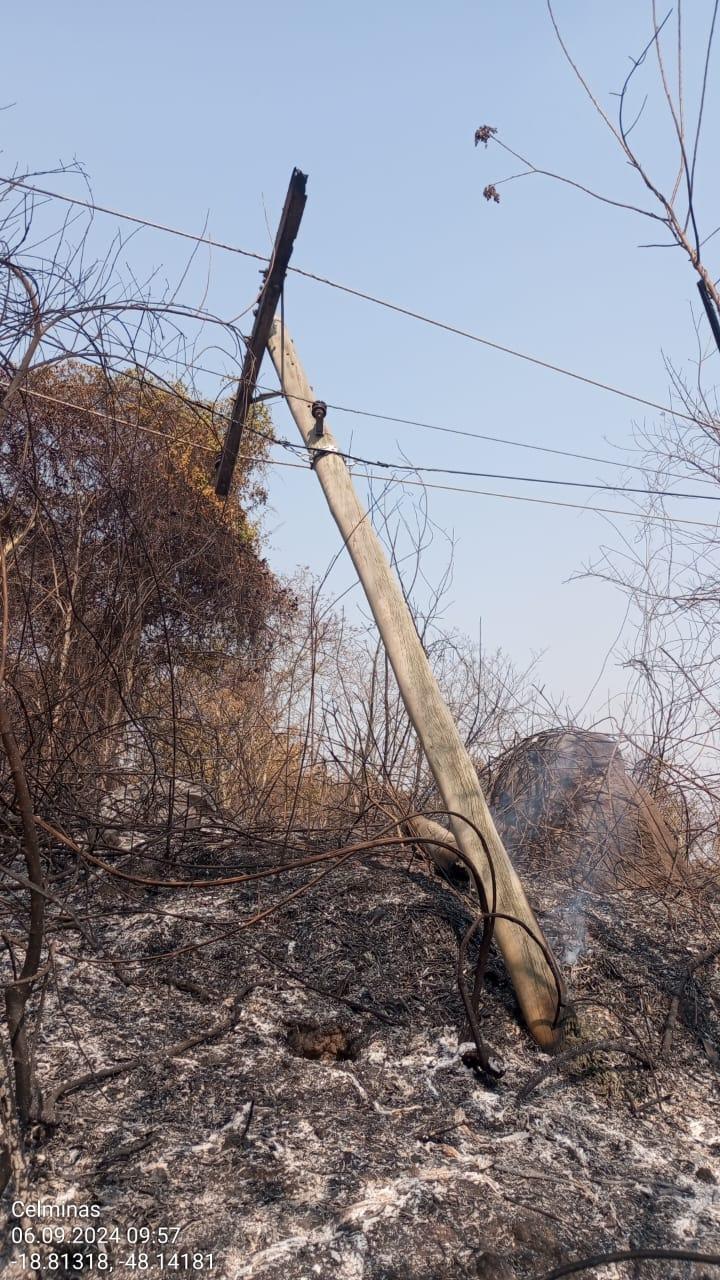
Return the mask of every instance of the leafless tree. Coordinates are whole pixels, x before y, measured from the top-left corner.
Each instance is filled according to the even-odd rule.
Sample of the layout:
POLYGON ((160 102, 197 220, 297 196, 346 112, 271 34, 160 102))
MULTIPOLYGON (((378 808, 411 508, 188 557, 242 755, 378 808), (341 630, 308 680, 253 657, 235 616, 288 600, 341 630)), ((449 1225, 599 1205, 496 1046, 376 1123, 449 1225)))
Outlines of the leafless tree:
POLYGON ((630 58, 631 66, 616 95, 617 104, 613 111, 603 104, 570 49, 551 0, 546 0, 549 18, 564 59, 600 121, 614 139, 625 162, 647 195, 644 204, 605 193, 582 181, 537 165, 508 144, 496 127, 484 125, 477 128, 474 142, 497 147, 524 166, 520 171, 493 180, 485 189, 486 199, 499 202, 498 187, 511 181, 532 176, 549 178, 569 186, 591 198, 618 209, 630 211, 658 225, 669 238, 652 247, 678 247, 685 253, 697 275, 704 303, 720 324, 720 297, 713 273, 706 265, 703 250, 720 228, 702 229, 700 224, 702 203, 698 193, 701 140, 705 120, 719 1, 713 0, 708 8, 699 82, 689 94, 685 66, 687 58, 682 4, 659 21, 656 0, 650 0, 648 41, 638 54, 630 58), (670 153, 675 152, 672 180, 666 185, 651 170, 633 136, 648 106, 650 91, 637 103, 637 90, 651 60, 656 63, 656 99, 667 107, 670 119, 670 153), (673 41, 673 52, 666 52, 665 40, 673 41))
POLYGON ((708 260, 718 242, 702 186, 703 133, 706 125, 719 5, 716 0, 687 16, 681 4, 662 17, 654 0, 648 6, 648 39, 631 60, 612 109, 598 96, 571 48, 552 0, 546 0, 549 20, 567 66, 630 170, 629 175, 644 191, 644 200, 598 190, 593 184, 534 163, 508 144, 495 127, 481 126, 475 142, 497 147, 522 164, 522 170, 495 179, 485 193, 490 200, 504 183, 531 176, 551 178, 609 206, 630 212, 655 224, 665 237, 641 247, 681 249, 696 274, 703 310, 697 323, 698 357, 694 386, 669 362, 668 372, 674 412, 650 429, 638 430, 638 444, 658 494, 638 502, 638 513, 648 517, 637 536, 619 536, 615 544, 602 548, 592 572, 620 587, 629 596, 636 632, 622 650, 630 678, 625 707, 615 715, 617 729, 630 748, 638 778, 665 805, 687 851, 715 853, 720 815, 719 720, 715 690, 718 674, 717 525, 713 501, 689 504, 686 524, 673 520, 663 495, 675 482, 692 481, 694 490, 711 499, 720 492, 719 416, 716 393, 708 388, 708 352, 720 345, 720 303, 716 275, 708 260), (658 130, 667 122, 664 168, 672 175, 665 181, 644 156, 642 125, 650 116, 658 130), (693 67, 695 81, 689 81, 687 67, 693 67))

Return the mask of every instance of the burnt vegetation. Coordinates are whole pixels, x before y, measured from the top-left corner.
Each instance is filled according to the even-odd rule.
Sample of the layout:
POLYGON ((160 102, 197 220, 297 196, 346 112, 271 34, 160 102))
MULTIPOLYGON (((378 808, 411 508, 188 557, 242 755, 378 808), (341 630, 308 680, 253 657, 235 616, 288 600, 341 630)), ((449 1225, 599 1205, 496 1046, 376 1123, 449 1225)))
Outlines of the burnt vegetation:
MULTIPOLYGON (((642 1275, 685 1275, 692 1250, 717 1264, 720 1149, 711 1121, 720 1068, 716 535, 704 529, 684 539, 648 509, 652 555, 606 555, 593 569, 629 593, 638 625, 626 707, 600 732, 552 704, 533 676, 440 625, 452 570, 431 590, 421 564, 437 530, 423 501, 411 512, 388 491, 373 495, 373 515, 412 607, 417 628, 490 802, 494 818, 563 972, 556 973, 562 1052, 550 1059, 528 1039, 493 935, 495 907, 463 862, 381 646, 326 597, 322 580, 280 581, 263 558, 262 510, 274 428, 268 409, 256 403, 244 432, 230 498, 217 498, 213 479, 232 399, 208 397, 191 353, 206 333, 238 365, 244 341, 236 325, 123 276, 119 240, 100 261, 90 255, 92 228, 9 182, 0 189, 0 568, 2 591, 0 682, 0 930, 4 1017, 0 1039, 1 1187, 5 1197, 96 1200, 115 1223, 189 1222, 186 1246, 215 1252, 223 1278, 311 1275, 389 1280, 560 1275, 565 1259, 620 1252, 622 1267, 648 1255, 642 1275)), ((645 438, 648 460, 718 482, 717 409, 673 372, 680 416, 645 438)), ((694 163, 681 136, 688 211, 661 195, 662 221, 718 304, 693 228, 694 163)), ((622 120, 615 137, 648 188, 622 120)), ((482 126, 474 142, 508 149, 494 127, 482 126)))

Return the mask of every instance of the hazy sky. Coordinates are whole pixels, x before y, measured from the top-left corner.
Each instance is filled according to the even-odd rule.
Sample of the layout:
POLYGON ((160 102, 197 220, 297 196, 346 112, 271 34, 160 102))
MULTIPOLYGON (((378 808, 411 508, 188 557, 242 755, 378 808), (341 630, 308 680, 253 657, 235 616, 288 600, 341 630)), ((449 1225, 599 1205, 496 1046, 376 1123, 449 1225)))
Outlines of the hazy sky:
MULTIPOLYGON (((3 172, 81 160, 98 202, 200 232, 267 253, 293 165, 309 173, 308 203, 293 261, 300 266, 664 404, 668 396, 664 354, 690 373, 697 357, 695 276, 678 251, 638 249, 638 243, 661 239, 659 226, 538 176, 502 186, 500 205, 483 200, 483 187, 519 168, 495 147, 473 147, 474 130, 485 122, 538 166, 558 171, 621 200, 644 201, 644 192, 594 113, 560 53, 542 0, 487 4, 443 3, 288 4, 127 0, 122 6, 40 1, 3 13, 5 45, 17 53, 4 61, 0 122, 3 172)), ((653 411, 294 276, 286 290, 286 318, 317 394, 330 402, 603 457, 631 457, 633 425, 653 422, 653 411)), ((520 664, 541 651, 540 678, 579 707, 592 687, 624 616, 624 600, 597 581, 567 581, 619 535, 603 515, 500 499, 431 491, 428 496, 431 518, 455 538, 455 574, 445 619, 475 634, 481 616, 485 646, 503 646, 520 664)), ((620 473, 611 467, 337 413, 331 423, 341 442, 363 456, 546 478, 614 482, 620 473)), ((649 37, 650 4, 622 0, 557 1, 557 13, 570 47, 609 111, 631 63, 649 37)), ((339 544, 312 473, 272 469, 268 474, 270 561, 284 572, 305 564, 322 570, 339 544)), ((230 318, 249 304, 259 284, 257 262, 203 249, 183 285, 181 295, 230 318)), ((634 101, 652 92, 635 141, 661 183, 672 187, 671 124, 650 58, 634 101)), ((188 244, 152 230, 133 236, 123 255, 138 277, 157 267, 174 282, 188 259, 188 244)), ((699 156, 699 207, 705 234, 720 206, 716 159, 718 96, 711 76, 705 146, 699 156)), ((618 508, 630 505, 622 496, 509 481, 460 481, 480 489, 618 508)), ((688 116, 694 118, 700 41, 712 6, 697 0, 688 34, 688 116)), ((625 677, 610 664, 591 699, 595 708, 625 677)), ((710 502, 677 506, 677 514, 713 518, 710 502)), ((429 578, 438 572, 445 552, 439 542, 425 559, 429 578)), ((114 234, 113 220, 98 217, 93 233, 98 243, 114 234)), ((60 176, 54 189, 83 194, 79 180, 60 176)), ((274 415, 280 434, 296 432, 287 412, 274 415)), ((344 562, 331 579, 339 591, 351 578, 344 562)), ((410 514, 417 490, 405 489, 401 507, 410 514)), ((207 351, 204 362, 227 370, 220 354, 207 351)), ((638 524, 622 518, 617 527, 631 538, 638 524)))

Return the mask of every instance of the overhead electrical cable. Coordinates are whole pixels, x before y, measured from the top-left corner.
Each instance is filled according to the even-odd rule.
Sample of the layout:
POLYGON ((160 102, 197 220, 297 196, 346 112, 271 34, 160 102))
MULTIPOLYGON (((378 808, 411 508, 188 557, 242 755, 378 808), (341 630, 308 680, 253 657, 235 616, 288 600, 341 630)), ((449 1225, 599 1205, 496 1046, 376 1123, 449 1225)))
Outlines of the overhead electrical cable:
MULTIPOLYGON (((551 446, 408 418, 336 403, 328 402, 327 408, 334 412, 402 425, 454 436, 513 447, 626 470, 631 470, 653 476, 658 475, 658 469, 620 459, 614 459, 557 448, 551 446)), ((188 367, 193 374, 197 372, 204 373, 228 382, 237 382, 237 374, 220 371, 193 362, 188 367)), ((171 365, 178 365, 178 358, 136 349, 133 354, 171 365)), ((259 391, 310 404, 310 399, 286 392, 282 393, 258 382, 259 391)), ((128 356, 124 356, 125 363, 111 366, 114 372, 122 373, 134 367, 128 356)), ((95 361, 86 356, 71 357, 100 367, 107 367, 109 360, 95 361)), ((136 366, 163 382, 165 381, 148 366, 136 366)), ((687 475, 665 472, 668 478, 687 480, 687 475)), ((713 480, 697 477, 694 483, 715 484, 713 480)))
MULTIPOLYGON (((707 494, 641 487, 610 485, 602 482, 491 472, 364 457, 339 449, 331 449, 335 453, 346 461, 366 466, 422 474, 439 474, 463 478, 496 479, 513 482, 551 485, 655 497, 720 502, 720 492, 707 494)), ((293 452, 306 453, 308 449, 304 443, 270 435, 250 426, 245 427, 250 434, 293 452)), ((175 398, 187 408, 199 409, 217 418, 229 420, 230 416, 200 401, 196 401, 162 387, 162 394, 175 398)), ((23 390, 23 394, 63 405, 69 408, 92 413, 107 418, 108 414, 27 388, 23 390)), ((191 439, 180 442, 193 447, 191 439)), ((137 430, 149 430, 138 425, 137 430)))
MULTIPOLYGON (((523 502, 553 507, 621 516, 635 520, 686 525, 716 530, 719 524, 683 517, 630 511, 577 503, 489 491, 410 478, 407 474, 399 476, 365 471, 359 473, 364 479, 393 483, 443 492, 451 492, 523 502)), ((166 440, 168 444, 185 445, 215 454, 217 450, 212 446, 204 445, 188 439, 173 440, 167 433, 143 426, 105 411, 94 409, 26 388, 22 393, 107 420, 141 433, 157 436, 166 440)), ((365 467, 381 466, 390 471, 406 468, 417 473, 420 469, 409 464, 379 463, 346 454, 339 450, 333 450, 340 458, 365 467)), ((306 445, 268 436, 251 428, 253 434, 265 440, 268 444, 291 451, 306 453, 306 445)), ((261 465, 278 465, 307 470, 312 461, 291 463, 274 459, 259 459, 254 455, 241 455, 241 460, 255 462, 261 465)), ((666 498, 676 495, 659 491, 657 495, 666 498)), ((493 473, 462 473, 490 477, 493 473)), ((707 495, 689 495, 697 498, 707 495)), ((625 491, 617 488, 618 494, 625 491)))
MULTIPOLYGON (((404 316, 529 363, 652 409, 689 421, 697 421, 697 415, 684 413, 671 407, 516 349, 367 292, 341 283, 319 274, 290 265, 288 271, 404 316)), ((0 175, 0 182, 41 195, 134 223, 263 262, 270 262, 270 257, 207 236, 203 236, 89 201, 41 188, 17 178, 10 178, 0 175)))

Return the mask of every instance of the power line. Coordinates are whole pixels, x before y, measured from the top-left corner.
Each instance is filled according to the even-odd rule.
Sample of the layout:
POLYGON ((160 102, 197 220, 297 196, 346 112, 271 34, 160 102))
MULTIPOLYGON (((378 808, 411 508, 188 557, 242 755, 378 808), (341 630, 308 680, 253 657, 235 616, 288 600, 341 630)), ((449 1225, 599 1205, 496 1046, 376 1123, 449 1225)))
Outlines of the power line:
MULTIPOLYGON (((706 494, 679 492, 653 488, 611 485, 593 481, 568 480, 555 477, 545 477, 489 472, 479 470, 400 462, 369 458, 334 448, 335 453, 346 461, 365 466, 421 474, 438 474, 462 478, 491 479, 520 483, 541 484, 585 489, 595 492, 599 490, 615 493, 687 500, 703 500, 720 502, 720 493, 706 494)), ((246 424, 246 430, 264 440, 290 451, 305 454, 306 447, 303 443, 276 436, 272 437, 246 424)), ((230 415, 168 389, 162 388, 163 394, 176 399, 187 407, 200 409, 229 422, 230 415)), ((91 413, 100 413, 27 388, 25 394, 91 413)), ((181 442, 192 446, 192 441, 181 442)))
MULTIPOLYGON (((352 408, 346 404, 332 404, 328 402, 328 408, 337 413, 348 413, 361 417, 371 417, 381 422, 395 422, 403 426, 418 426, 428 431, 439 431, 446 435, 459 435, 472 440, 487 440, 493 444, 509 444, 518 449, 531 449, 538 453, 550 453, 562 458, 571 458, 579 462, 596 462, 608 467, 620 467, 630 471, 638 471, 651 476, 657 475, 655 468, 642 466, 635 462, 616 461, 611 458, 594 457, 592 453, 575 453, 567 449, 556 449, 547 444, 531 444, 526 440, 514 440, 501 435, 488 435, 475 431, 462 430, 453 426, 440 426, 435 422, 423 422, 407 417, 398 417, 384 413, 378 413, 360 408, 352 408)), ((310 399, 303 396, 293 396, 285 391, 283 397, 311 405, 310 399)), ((665 473, 670 480, 687 480, 687 476, 672 471, 665 473)), ((588 488, 616 488, 611 485, 593 484, 588 488)), ((631 493, 636 491, 618 485, 618 492, 631 493)), ((698 480, 697 484, 715 484, 713 480, 698 480)), ((271 390, 258 383, 259 390, 271 390)), ((637 490, 638 493, 650 493, 652 490, 637 490)), ((707 494, 695 494, 699 498, 706 498, 707 494)), ((563 481, 552 480, 551 484, 559 484, 563 481)), ((502 476, 501 479, 515 479, 510 476, 502 476)), ((470 474, 483 475, 479 470, 470 474)))
MULTIPOLYGON (((657 523, 689 525, 718 531, 718 524, 681 517, 673 517, 631 512, 626 510, 600 507, 593 505, 538 498, 522 495, 500 493, 418 480, 412 480, 404 476, 391 478, 394 483, 419 487, 430 490, 459 493, 575 510, 623 516, 637 520, 649 520, 657 523)), ((365 472, 364 478, 372 480, 386 481, 388 477, 365 472)))
POLYGON ((626 486, 609 485, 604 483, 562 479, 553 477, 539 477, 479 471, 470 469, 464 469, 407 463, 400 463, 369 459, 343 452, 340 454, 345 460, 360 463, 365 465, 426 474, 442 474, 452 476, 551 485, 640 495, 695 500, 720 501, 720 494, 709 494, 687 493, 667 490, 626 486))
MULTIPOLYGON (((538 453, 549 453, 553 456, 565 458, 581 462, 596 462, 603 466, 619 467, 627 471, 639 471, 643 475, 657 476, 657 468, 645 467, 636 462, 627 462, 598 457, 591 453, 576 453, 567 449, 557 449, 545 444, 533 444, 525 440, 515 440, 506 436, 485 434, 480 431, 463 430, 452 426, 442 426, 434 422, 425 422, 414 419, 352 407, 347 404, 334 404, 328 402, 328 408, 334 412, 363 417, 383 422, 391 422, 403 426, 413 426, 429 431, 435 431, 447 435, 455 435, 472 440, 481 440, 494 444, 504 444, 521 449, 530 449, 538 453)), ((600 482, 584 484, 584 488, 615 488, 624 493, 651 493, 664 494, 666 490, 632 490, 623 485, 606 485, 600 482)), ((192 372, 203 372, 212 376, 229 381, 237 381, 236 376, 201 365, 191 365, 192 372)), ((178 361, 171 357, 139 349, 133 349, 133 356, 144 356, 153 360, 160 360, 169 365, 176 365, 178 361)), ((665 471, 668 480, 688 480, 687 476, 675 471, 665 471)), ((284 398, 311 404, 310 399, 283 391, 284 398)), ((274 388, 258 383, 259 392, 274 392, 274 388)), ((714 480, 696 479, 695 484, 715 484, 714 480)), ((471 475, 493 475, 493 472, 467 472, 471 475)), ((123 372, 125 366, 114 364, 114 372, 123 372)), ((501 475, 497 479, 524 479, 520 477, 501 475)), ((87 357, 82 358, 87 362, 102 367, 99 362, 92 361, 87 357)), ((691 497, 706 498, 711 496, 706 494, 695 494, 691 497)), ((215 415, 222 417, 227 416, 218 410, 214 410, 215 415)), ((547 484, 561 484, 560 480, 550 480, 547 484)), ((673 497, 689 497, 684 494, 673 494, 673 497)), ((168 394, 179 394, 165 387, 168 394)), ((372 465, 386 466, 386 463, 380 462, 372 465)), ((188 398, 185 403, 197 403, 188 398)), ((457 471, 458 476, 466 473, 457 471)), ((568 484, 578 483, 569 480, 568 484)))
MULTIPOLYGON (((301 268, 290 266, 288 271, 391 311, 542 368, 661 412, 693 422, 697 421, 696 415, 683 413, 673 408, 510 347, 390 301, 301 268)), ((200 235, 84 200, 37 187, 22 180, 0 176, 0 182, 45 196, 154 229, 226 251, 267 263, 271 259, 267 256, 205 236, 200 235)))
MULTIPOLYGON (((199 442, 185 438, 175 439, 166 432, 144 426, 126 419, 119 418, 113 413, 103 410, 99 410, 54 396, 27 388, 21 388, 19 394, 32 397, 99 418, 106 422, 110 419, 116 425, 125 426, 142 433, 156 436, 173 445, 186 446, 215 454, 219 446, 205 445, 199 442)), ((265 437, 271 443, 271 438, 265 437)), ((253 433, 260 435, 259 431, 253 433)))
POLYGON ((216 240, 212 237, 202 236, 168 225, 147 219, 76 197, 72 197, 35 186, 17 178, 9 178, 0 175, 0 182, 4 182, 12 188, 18 187, 62 202, 85 208, 90 211, 104 214, 145 227, 161 231, 169 234, 264 262, 269 262, 269 257, 216 240))
MULTIPOLYGON (((622 460, 605 458, 509 438, 431 423, 335 403, 328 402, 328 408, 333 411, 401 425, 409 426, 445 434, 526 449, 533 451, 620 468, 638 471, 645 474, 656 475, 655 469, 622 460)), ((198 363, 183 361, 184 366, 194 372, 204 373, 228 382, 237 382, 237 375, 205 366, 198 363)), ((132 347, 132 354, 173 366, 180 363, 177 357, 132 347)), ((311 404, 312 400, 285 392, 285 398, 311 404)), ((258 390, 262 392, 274 392, 273 388, 258 382, 258 390)), ((64 351, 63 347, 50 338, 45 340, 47 344, 64 351)), ((129 368, 133 366, 128 356, 123 356, 129 368)), ((95 364, 88 356, 78 357, 95 364)), ((123 370, 115 364, 116 371, 123 370)), ((684 475, 673 477, 685 479, 684 475)))
MULTIPOLYGON (((457 493, 515 501, 566 509, 612 515, 656 523, 685 525, 717 531, 718 524, 688 518, 631 512, 623 509, 606 508, 592 505, 481 490, 462 486, 442 484, 401 476, 381 475, 370 471, 360 472, 361 477, 367 480, 393 483, 435 491, 457 493)), ((187 445, 216 455, 216 448, 186 439, 174 440, 165 433, 112 415, 113 422, 117 425, 123 425, 142 433, 158 436, 171 444, 187 445)), ((27 389, 23 393, 92 415, 107 421, 108 413, 27 389)), ((259 465, 273 465, 296 469, 309 470, 310 461, 294 463, 277 459, 259 459, 254 455, 239 455, 240 460, 255 462, 259 465)), ((253 432, 272 445, 294 451, 304 449, 304 445, 265 436, 262 432, 253 432)), ((368 466, 376 465, 336 451, 339 457, 368 466)), ((392 469, 394 464, 380 464, 392 469)))
MULTIPOLYGON (((395 424, 414 427, 430 431, 509 446, 604 465, 638 471, 646 474, 655 475, 654 469, 622 460, 605 458, 504 437, 412 419, 335 403, 328 402, 328 410, 395 424)), ((184 364, 194 372, 204 373, 225 381, 237 382, 237 375, 196 363, 184 364)), ((179 365, 179 358, 132 347, 132 354, 171 365, 179 365)), ((312 400, 285 392, 285 398, 311 404, 312 400)), ((258 382, 258 390, 262 392, 273 392, 273 388, 258 382)), ((91 363, 88 357, 81 357, 91 363)), ((128 357, 123 357, 129 364, 128 357)), ((48 344, 53 345, 51 338, 48 344)))
MULTIPOLYGON (((327 402, 328 408, 334 411, 396 424, 415 427, 440 433, 506 445, 599 464, 632 469, 655 474, 651 469, 634 464, 560 449, 493 435, 416 420, 327 402)), ((287 399, 302 399, 304 398, 291 396, 286 393, 287 399)), ((269 390, 262 386, 260 390, 269 390)))

